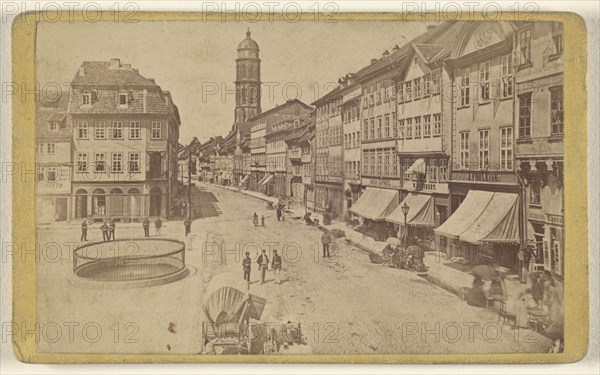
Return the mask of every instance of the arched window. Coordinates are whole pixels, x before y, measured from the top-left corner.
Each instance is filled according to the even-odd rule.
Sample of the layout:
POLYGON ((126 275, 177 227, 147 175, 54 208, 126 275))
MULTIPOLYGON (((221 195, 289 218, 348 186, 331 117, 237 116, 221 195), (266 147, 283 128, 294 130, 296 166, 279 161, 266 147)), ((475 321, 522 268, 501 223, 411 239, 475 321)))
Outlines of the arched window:
POLYGON ((113 188, 111 191, 111 194, 123 194, 123 191, 121 189, 117 188, 113 188))
POLYGON ((87 193, 88 192, 84 189, 78 189, 76 193, 78 195, 86 195, 87 193))
POLYGON ((141 193, 139 189, 135 188, 132 188, 128 190, 128 194, 139 194, 141 193))
POLYGON ((93 191, 93 195, 104 195, 105 193, 106 192, 102 189, 98 188, 93 191))

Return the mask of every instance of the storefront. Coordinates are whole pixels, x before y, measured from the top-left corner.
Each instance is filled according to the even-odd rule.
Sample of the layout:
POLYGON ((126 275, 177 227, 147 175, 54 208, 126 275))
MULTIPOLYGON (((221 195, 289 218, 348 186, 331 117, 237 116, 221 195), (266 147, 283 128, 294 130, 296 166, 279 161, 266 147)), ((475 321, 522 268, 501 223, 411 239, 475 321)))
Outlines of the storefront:
MULTIPOLYGON (((439 227, 435 229, 437 249, 450 257, 462 257, 474 265, 493 263, 517 271, 519 264, 517 257, 521 241, 521 236, 519 228, 519 198, 518 194, 471 190, 460 205, 449 219, 439 227)), ((528 239, 533 240, 533 229, 529 228, 527 232, 531 232, 528 239)))
POLYGON ((403 200, 385 220, 395 224, 399 229, 397 233, 398 238, 407 240, 408 244, 413 244, 417 239, 426 240, 433 240, 433 229, 436 223, 435 216, 434 197, 426 194, 409 193, 403 200))
POLYGON ((396 233, 395 231, 394 224, 385 221, 387 216, 398 206, 399 200, 399 194, 396 190, 367 187, 363 193, 349 211, 359 217, 360 224, 359 231, 374 238, 379 241, 384 241, 389 237, 394 237, 396 233))

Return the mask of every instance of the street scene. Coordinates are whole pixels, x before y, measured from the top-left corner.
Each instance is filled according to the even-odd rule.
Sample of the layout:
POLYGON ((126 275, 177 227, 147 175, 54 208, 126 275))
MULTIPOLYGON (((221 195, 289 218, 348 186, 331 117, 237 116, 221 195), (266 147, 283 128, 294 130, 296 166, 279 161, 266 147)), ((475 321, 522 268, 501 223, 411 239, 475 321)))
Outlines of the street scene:
POLYGON ((37 314, 40 352, 57 353, 252 355, 555 353, 564 352, 563 270, 564 264, 562 23, 558 22, 419 22, 386 26, 380 22, 301 26, 288 24, 218 25, 183 23, 171 27, 142 22, 116 31, 103 24, 45 25, 37 38, 38 81, 65 80, 68 88, 36 102, 37 314), (76 46, 81 42, 80 30, 130 36, 122 48, 105 44, 66 48, 64 57, 57 55, 51 42, 60 36, 76 46), (166 41, 171 34, 199 35, 198 46, 182 52, 166 41), (362 49, 366 49, 344 62, 343 48, 362 49), (306 43, 326 31, 332 40, 306 43), (149 34, 157 36, 153 47, 146 39, 149 34), (277 35, 290 35, 291 42, 284 42, 277 35), (224 35, 218 43, 209 36, 224 35))

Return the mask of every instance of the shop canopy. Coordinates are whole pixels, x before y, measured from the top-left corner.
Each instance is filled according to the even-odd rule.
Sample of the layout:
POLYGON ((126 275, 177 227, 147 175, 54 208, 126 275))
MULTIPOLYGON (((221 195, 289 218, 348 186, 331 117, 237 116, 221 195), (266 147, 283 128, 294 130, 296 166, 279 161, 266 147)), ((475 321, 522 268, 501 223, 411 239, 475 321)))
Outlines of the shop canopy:
POLYGON ((270 182, 273 178, 273 175, 268 175, 261 181, 260 185, 265 185, 270 182))
POLYGON ((483 242, 502 243, 519 243, 519 207, 518 203, 519 199, 517 194, 496 192, 482 213, 472 225, 465 231, 459 235, 459 239, 464 242, 475 244, 479 244, 483 242))
MULTIPOLYGON (((519 228, 519 198, 517 194, 496 192, 487 192, 471 190, 463 202, 451 217, 441 226, 434 230, 436 234, 457 238, 461 241, 474 244, 491 243, 520 243, 519 228)), ((528 232, 531 231, 528 225, 528 232)))
POLYGON ((473 224, 483 212, 493 197, 494 193, 484 191, 470 190, 464 200, 452 215, 440 226, 433 231, 437 234, 449 237, 457 238, 473 224))
POLYGON ((412 226, 435 227, 434 199, 433 196, 424 194, 410 193, 403 200, 385 220, 398 224, 404 225, 404 215, 402 211, 402 207, 405 203, 409 208, 406 220, 407 225, 412 226))
POLYGON ((250 176, 251 175, 245 175, 241 181, 240 183, 245 183, 248 179, 250 176))
POLYGON ((424 159, 422 158, 418 158, 406 171, 406 173, 421 174, 426 174, 426 163, 424 159))
POLYGON ((365 191, 354 205, 350 209, 351 212, 365 218, 373 220, 383 220, 398 206, 398 192, 395 190, 367 187, 365 191))

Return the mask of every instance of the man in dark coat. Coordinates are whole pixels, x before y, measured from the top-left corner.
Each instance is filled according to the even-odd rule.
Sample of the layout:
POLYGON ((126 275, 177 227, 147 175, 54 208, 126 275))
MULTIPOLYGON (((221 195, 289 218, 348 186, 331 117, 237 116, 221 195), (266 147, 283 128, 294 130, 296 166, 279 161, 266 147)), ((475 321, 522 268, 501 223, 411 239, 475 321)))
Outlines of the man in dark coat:
POLYGON ((113 219, 110 220, 109 229, 109 239, 115 240, 115 225, 116 227, 115 220, 113 219))
POLYGON ((145 218, 144 222, 143 220, 144 235, 145 237, 149 237, 149 228, 150 222, 148 218, 145 218))
POLYGON ((243 274, 244 280, 247 282, 248 290, 250 286, 250 281, 251 263, 251 259, 249 255, 249 252, 246 252, 246 256, 243 260, 242 264, 243 268, 243 274))
POLYGON ((187 218, 184 222, 185 230, 185 236, 187 237, 191 230, 191 221, 188 219, 187 218))
POLYGON ((87 227, 88 227, 87 223, 87 219, 84 219, 81 226, 81 237, 80 241, 83 242, 83 241, 87 241, 87 227))
POLYGON ((110 239, 109 234, 109 226, 107 225, 107 221, 105 220, 100 228, 102 232, 103 236, 103 241, 107 241, 110 239))
POLYGON ((271 266, 274 271, 276 279, 277 285, 281 284, 280 276, 282 264, 282 260, 280 255, 278 255, 277 250, 273 250, 273 255, 272 264, 271 266))
POLYGON ((322 236, 321 239, 322 244, 323 248, 323 258, 328 257, 329 259, 330 255, 330 245, 332 241, 332 238, 329 232, 325 231, 322 236))
POLYGON ((161 217, 157 217, 156 221, 155 219, 155 224, 156 236, 158 237, 160 236, 160 232, 162 227, 162 222, 160 218, 161 217))
POLYGON ((534 300, 540 308, 543 308, 544 288, 544 281, 540 273, 537 273, 533 278, 531 290, 532 296, 534 300))
POLYGON ((277 221, 281 221, 282 211, 281 207, 279 205, 276 210, 276 213, 277 221))
POLYGON ((264 284, 265 282, 266 273, 268 268, 269 260, 265 250, 262 250, 262 254, 258 257, 257 262, 261 271, 261 284, 264 284))

